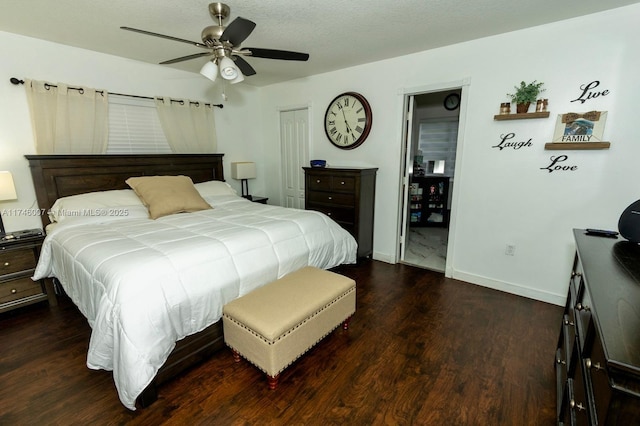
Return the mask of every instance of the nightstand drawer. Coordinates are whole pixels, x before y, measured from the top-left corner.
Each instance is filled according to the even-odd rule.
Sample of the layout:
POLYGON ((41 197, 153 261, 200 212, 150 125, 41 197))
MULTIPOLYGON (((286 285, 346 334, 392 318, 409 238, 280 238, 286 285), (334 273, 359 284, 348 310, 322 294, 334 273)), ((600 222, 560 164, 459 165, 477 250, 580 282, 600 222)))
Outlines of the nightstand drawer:
POLYGON ((344 206, 348 206, 350 207, 354 205, 355 199, 353 194, 345 194, 329 192, 309 191, 308 196, 310 202, 328 204, 344 206))
POLYGON ((4 304, 10 302, 20 299, 35 295, 44 294, 40 282, 35 282, 29 277, 26 277, 4 283, 0 283, 0 304, 4 304))
POLYGON ((4 275, 36 268, 35 267, 37 262, 35 251, 31 248, 24 248, 26 249, 8 250, 4 250, 0 251, 0 275, 4 275))

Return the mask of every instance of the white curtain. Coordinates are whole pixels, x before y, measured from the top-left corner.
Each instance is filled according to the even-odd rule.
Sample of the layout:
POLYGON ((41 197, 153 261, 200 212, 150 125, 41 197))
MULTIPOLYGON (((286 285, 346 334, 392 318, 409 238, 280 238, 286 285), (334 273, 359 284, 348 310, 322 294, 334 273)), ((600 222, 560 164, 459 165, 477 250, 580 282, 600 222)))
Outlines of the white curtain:
POLYGON ((94 89, 83 87, 71 88, 64 84, 58 82, 55 86, 45 82, 28 80, 25 85, 35 139, 36 153, 41 154, 101 154, 106 152, 108 137, 108 95, 106 91, 98 92, 94 89))
POLYGON ((217 142, 213 106, 198 102, 186 100, 172 100, 168 98, 154 98, 160 122, 168 142, 174 153, 215 153, 217 149, 217 142))

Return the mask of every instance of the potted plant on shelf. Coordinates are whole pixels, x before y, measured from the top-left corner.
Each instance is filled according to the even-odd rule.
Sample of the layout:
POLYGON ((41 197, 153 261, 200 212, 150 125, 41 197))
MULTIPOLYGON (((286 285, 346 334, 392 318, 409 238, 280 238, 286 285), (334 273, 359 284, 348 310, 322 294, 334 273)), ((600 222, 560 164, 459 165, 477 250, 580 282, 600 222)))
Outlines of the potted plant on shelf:
POLYGON ((513 86, 517 90, 512 94, 508 93, 507 96, 511 97, 512 102, 516 103, 517 113, 526 113, 528 110, 531 103, 536 101, 539 94, 545 90, 542 86, 545 84, 534 79, 534 81, 528 84, 521 80, 520 86, 513 86))

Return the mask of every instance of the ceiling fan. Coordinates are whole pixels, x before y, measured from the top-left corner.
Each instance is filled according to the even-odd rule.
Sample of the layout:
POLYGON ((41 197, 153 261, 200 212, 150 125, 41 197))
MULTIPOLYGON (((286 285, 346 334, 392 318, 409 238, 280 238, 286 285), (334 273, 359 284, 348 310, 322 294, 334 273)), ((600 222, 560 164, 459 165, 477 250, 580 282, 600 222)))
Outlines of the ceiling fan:
POLYGON ((244 80, 244 76, 256 75, 256 70, 241 56, 250 56, 261 58, 295 61, 305 61, 309 60, 309 54, 290 51, 249 47, 241 48, 241 43, 249 36, 256 26, 254 22, 238 16, 226 28, 223 24, 230 14, 230 8, 224 3, 210 3, 209 8, 210 15, 218 24, 204 28, 201 34, 202 42, 197 42, 134 28, 122 26, 121 29, 189 44, 207 50, 202 52, 160 62, 160 64, 170 64, 212 55, 214 57, 202 67, 200 73, 214 82, 219 72, 221 77, 233 84, 244 80))

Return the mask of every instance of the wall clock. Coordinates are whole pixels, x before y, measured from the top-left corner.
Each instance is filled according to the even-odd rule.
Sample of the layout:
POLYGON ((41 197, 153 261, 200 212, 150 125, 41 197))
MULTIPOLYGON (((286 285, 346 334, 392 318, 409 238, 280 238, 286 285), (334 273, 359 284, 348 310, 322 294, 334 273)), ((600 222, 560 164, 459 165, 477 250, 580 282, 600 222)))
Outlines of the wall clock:
POLYGON ((456 93, 450 93, 444 100, 444 105, 445 109, 450 110, 454 110, 458 108, 460 104, 460 96, 456 93))
POLYGON ((372 110, 367 100, 361 94, 354 92, 346 92, 339 95, 331 101, 326 111, 324 125, 326 135, 333 145, 341 149, 354 149, 363 143, 370 133, 372 122, 372 110))

